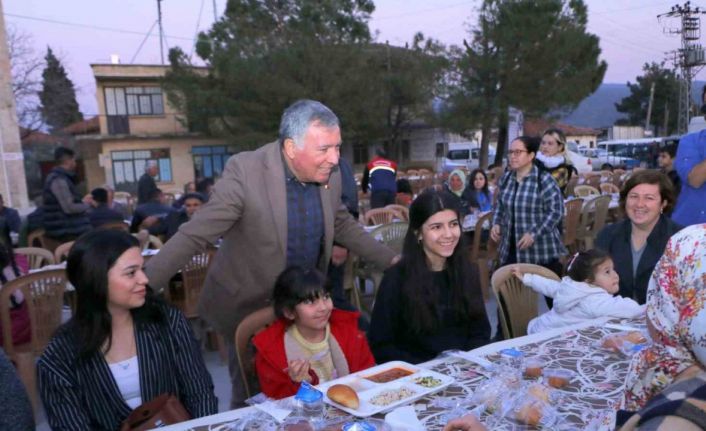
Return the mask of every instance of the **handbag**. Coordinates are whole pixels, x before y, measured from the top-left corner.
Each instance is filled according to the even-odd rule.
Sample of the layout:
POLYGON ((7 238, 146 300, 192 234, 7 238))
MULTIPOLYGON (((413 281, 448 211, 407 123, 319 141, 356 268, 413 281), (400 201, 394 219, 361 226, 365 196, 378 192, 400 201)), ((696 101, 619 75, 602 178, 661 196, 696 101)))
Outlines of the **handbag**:
POLYGON ((176 396, 165 393, 135 408, 122 424, 120 431, 143 431, 166 426, 192 419, 189 414, 176 396))

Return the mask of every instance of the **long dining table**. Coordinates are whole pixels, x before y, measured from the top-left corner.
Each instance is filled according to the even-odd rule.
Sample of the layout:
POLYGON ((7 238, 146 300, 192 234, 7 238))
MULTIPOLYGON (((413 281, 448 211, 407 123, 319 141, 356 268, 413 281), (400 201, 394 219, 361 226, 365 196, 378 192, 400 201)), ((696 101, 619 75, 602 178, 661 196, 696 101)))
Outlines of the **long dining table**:
MULTIPOLYGON (((603 336, 628 330, 645 330, 644 319, 616 319, 610 320, 603 318, 540 333, 494 343, 466 352, 450 352, 419 366, 453 377, 456 381, 441 391, 417 400, 411 403, 424 428, 428 430, 441 430, 447 421, 455 414, 460 414, 459 405, 468 405, 469 398, 490 378, 492 366, 500 362, 500 353, 504 348, 520 351, 527 357, 538 358, 545 362, 545 367, 571 370, 575 374, 569 385, 562 389, 552 389, 559 394, 556 405, 557 419, 551 430, 608 430, 613 428, 616 410, 620 408, 630 357, 602 349, 598 345, 603 336)), ((259 408, 251 406, 185 422, 159 429, 163 431, 192 430, 197 431, 238 430, 243 421, 261 418, 270 418, 266 412, 269 408, 259 408)), ((522 430, 535 428, 521 424, 512 419, 501 417, 496 413, 481 412, 480 419, 494 430, 522 430)), ((326 418, 335 418, 348 415, 332 406, 327 406, 324 414, 326 418)), ((385 418, 383 414, 374 416, 379 419, 385 418)))

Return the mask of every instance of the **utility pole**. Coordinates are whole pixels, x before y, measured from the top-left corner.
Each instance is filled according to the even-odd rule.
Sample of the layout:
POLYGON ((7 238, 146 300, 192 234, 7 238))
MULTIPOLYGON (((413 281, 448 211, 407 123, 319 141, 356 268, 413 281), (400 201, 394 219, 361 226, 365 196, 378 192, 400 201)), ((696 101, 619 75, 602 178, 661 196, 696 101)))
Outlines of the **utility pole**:
POLYGON ((678 64, 681 74, 678 109, 678 119, 677 132, 682 134, 688 131, 691 109, 691 91, 692 79, 706 63, 704 53, 704 49, 699 42, 700 36, 700 18, 697 16, 706 13, 698 7, 692 8, 688 0, 683 6, 679 5, 673 6, 669 12, 658 15, 658 20, 665 18, 678 18, 680 22, 680 28, 674 29, 665 29, 665 33, 681 35, 681 47, 677 52, 678 64))
POLYGON ((0 0, 0 192, 3 196, 6 206, 10 207, 25 208, 29 206, 23 155, 19 133, 14 95, 12 91, 12 84, 11 69, 2 4, 2 0, 0 0))
POLYGON ((650 126, 652 110, 654 98, 655 86, 655 82, 653 81, 651 85, 649 102, 648 105, 646 120, 645 125, 645 131, 646 131, 650 130, 650 126))
POLYGON ((216 0, 214 0, 212 1, 213 7, 214 23, 218 21, 217 8, 216 0))
POLYGON ((161 5, 162 0, 157 0, 158 16, 159 38, 160 50, 161 64, 164 65, 164 60, 163 39, 164 37, 162 20, 161 5))

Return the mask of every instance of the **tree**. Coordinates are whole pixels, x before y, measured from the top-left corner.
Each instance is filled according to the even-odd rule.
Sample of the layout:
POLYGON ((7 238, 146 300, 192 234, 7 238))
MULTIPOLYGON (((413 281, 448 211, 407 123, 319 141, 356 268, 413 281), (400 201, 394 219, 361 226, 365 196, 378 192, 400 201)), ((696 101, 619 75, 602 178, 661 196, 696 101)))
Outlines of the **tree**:
POLYGON ((439 77, 438 69, 442 64, 439 45, 418 35, 409 50, 373 43, 367 23, 375 5, 369 0, 292 0, 270 1, 229 0, 223 17, 206 33, 200 34, 196 52, 210 67, 208 72, 194 70, 185 54, 176 48, 170 52, 171 72, 166 75, 165 83, 170 101, 187 114, 191 130, 229 135, 243 149, 260 145, 275 136, 283 107, 298 99, 309 98, 319 100, 333 109, 342 121, 345 141, 368 143, 379 140, 388 142, 388 150, 395 153, 400 129, 414 117, 426 113, 434 91, 433 81, 439 77))
POLYGON ((39 73, 44 64, 43 60, 34 54, 32 47, 32 40, 30 35, 12 26, 7 26, 7 39, 11 68, 13 94, 15 98, 18 123, 28 132, 39 130, 42 125, 42 120, 39 105, 38 94, 40 87, 39 73))
POLYGON ((628 115, 627 121, 628 125, 645 125, 651 89, 654 84, 654 96, 652 108, 650 126, 655 126, 659 134, 666 135, 673 134, 677 130, 678 109, 679 81, 674 71, 665 68, 663 64, 653 63, 643 65, 643 75, 636 77, 636 83, 627 83, 631 94, 623 98, 620 102, 615 104, 617 110, 628 115))
POLYGON ((56 132, 72 123, 83 120, 83 116, 79 110, 74 87, 59 59, 53 54, 52 50, 48 46, 45 58, 46 65, 42 73, 42 89, 39 94, 42 117, 52 132, 56 132))
MULTIPOLYGON (((455 81, 462 84, 450 90, 450 104, 446 111, 446 121, 452 124, 457 123, 459 118, 472 118, 484 128, 488 128, 488 116, 495 119, 498 130, 498 144, 495 162, 501 162, 504 155, 504 143, 507 137, 508 109, 512 106, 531 116, 540 116, 559 109, 567 109, 576 105, 600 85, 607 67, 606 63, 598 59, 600 52, 598 38, 586 31, 587 10, 582 0, 546 0, 539 2, 528 0, 485 0, 481 7, 478 23, 471 33, 472 39, 465 46, 456 62, 459 67, 455 81), (463 97, 482 96, 475 106, 460 103, 463 97)), ((481 149, 481 155, 488 154, 486 147, 481 149)))

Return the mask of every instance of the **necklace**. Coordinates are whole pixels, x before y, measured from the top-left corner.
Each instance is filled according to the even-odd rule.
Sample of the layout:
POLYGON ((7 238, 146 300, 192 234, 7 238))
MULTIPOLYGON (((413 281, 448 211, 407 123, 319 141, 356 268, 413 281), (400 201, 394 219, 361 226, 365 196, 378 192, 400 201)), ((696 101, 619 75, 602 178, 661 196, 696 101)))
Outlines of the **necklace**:
POLYGON ((118 365, 121 370, 126 371, 129 367, 130 369, 131 361, 129 360, 122 362, 115 363, 118 365))

